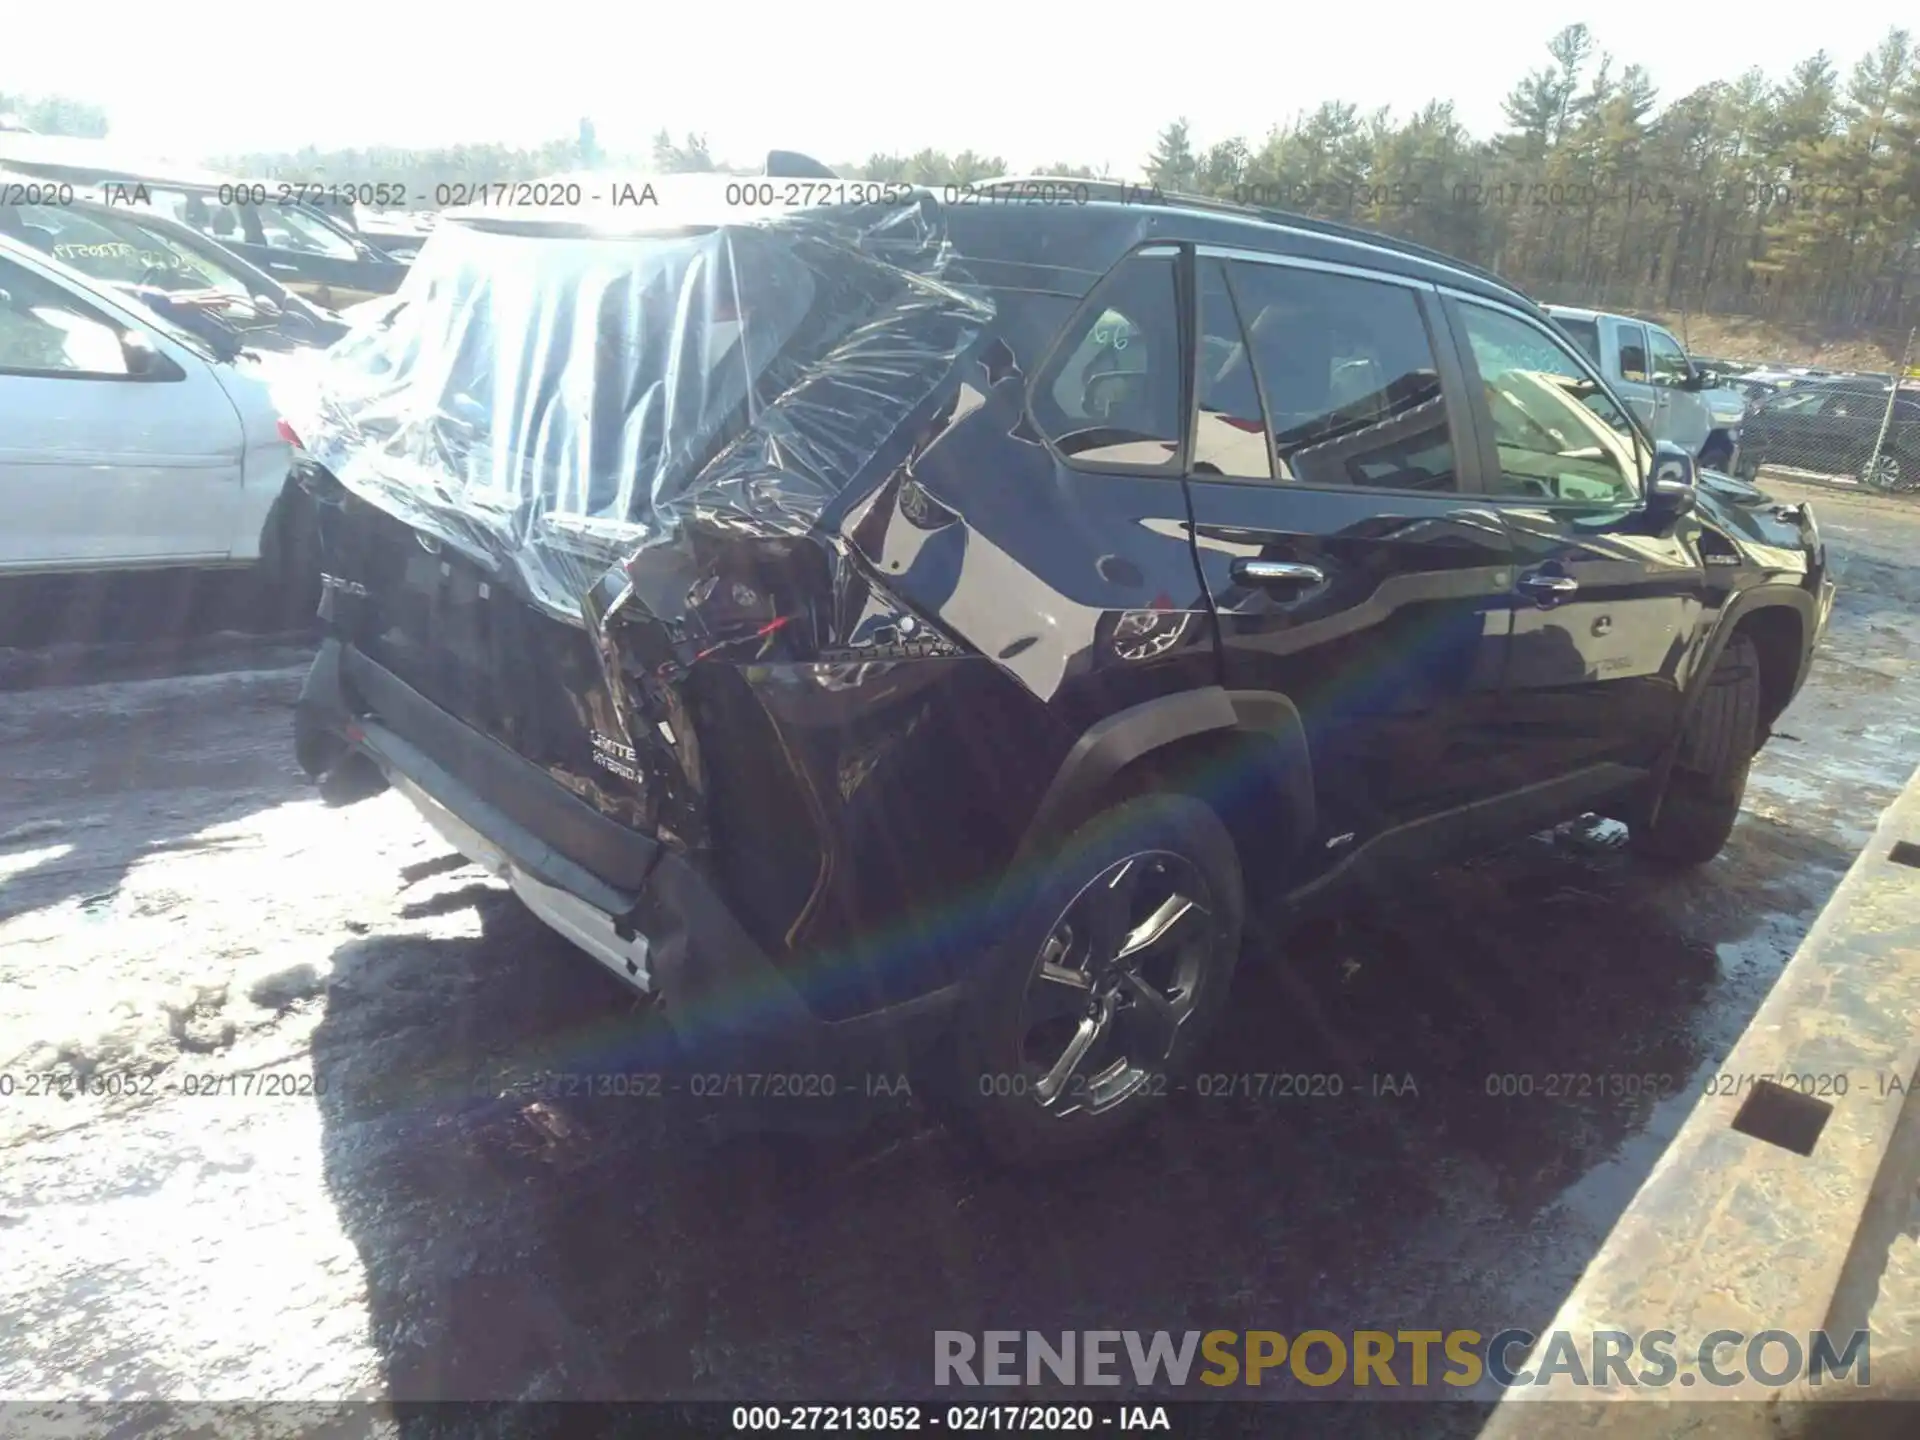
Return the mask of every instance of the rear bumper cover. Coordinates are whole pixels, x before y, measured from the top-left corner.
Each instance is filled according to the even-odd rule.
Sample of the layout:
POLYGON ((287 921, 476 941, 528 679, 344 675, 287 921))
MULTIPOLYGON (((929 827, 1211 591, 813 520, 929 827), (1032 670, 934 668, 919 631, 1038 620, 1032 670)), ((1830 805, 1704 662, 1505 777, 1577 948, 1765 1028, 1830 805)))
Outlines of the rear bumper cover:
POLYGON ((956 985, 850 1019, 825 1022, 741 925, 700 870, 681 854, 602 816, 530 762, 458 720, 352 646, 330 637, 320 646, 295 709, 296 747, 304 767, 316 775, 362 755, 462 854, 508 883, 536 915, 641 993, 653 998, 688 1054, 710 1064, 835 1074, 843 1083, 853 1071, 901 1068, 907 1055, 942 1030, 960 996, 956 985))

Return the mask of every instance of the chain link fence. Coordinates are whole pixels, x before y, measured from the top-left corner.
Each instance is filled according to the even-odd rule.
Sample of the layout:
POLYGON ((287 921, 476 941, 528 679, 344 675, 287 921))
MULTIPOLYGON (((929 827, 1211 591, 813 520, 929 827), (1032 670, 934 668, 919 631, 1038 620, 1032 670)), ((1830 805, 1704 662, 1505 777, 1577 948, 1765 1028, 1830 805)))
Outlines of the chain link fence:
POLYGON ((1735 468, 1744 479, 1770 474, 1859 486, 1882 493, 1920 496, 1920 370, 1914 366, 1915 337, 1910 335, 1899 368, 1886 375, 1795 376, 1758 370, 1727 378, 1748 397, 1735 468))

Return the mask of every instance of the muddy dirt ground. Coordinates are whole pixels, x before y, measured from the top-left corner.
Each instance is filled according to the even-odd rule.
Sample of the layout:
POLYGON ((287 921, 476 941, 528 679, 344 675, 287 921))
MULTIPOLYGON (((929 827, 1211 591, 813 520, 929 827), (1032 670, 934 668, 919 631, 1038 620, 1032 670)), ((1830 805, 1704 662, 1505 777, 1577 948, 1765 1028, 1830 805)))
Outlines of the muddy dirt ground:
POLYGON ((1920 755, 1920 505, 1779 485, 1783 498, 1812 497, 1839 562, 1842 592, 1823 658, 1755 770, 1746 814, 1727 853, 1694 876, 1666 879, 1632 862, 1605 827, 1574 828, 1444 872, 1385 905, 1250 948, 1210 1071, 1339 1075, 1343 1094, 1307 1100, 1181 1097, 1119 1152, 1046 1178, 992 1173, 915 1102, 893 1097, 857 1133, 808 1142, 710 1138, 680 1101, 547 1094, 539 1076, 633 1070, 640 1027, 623 989, 445 847, 396 795, 327 811, 295 772, 288 739, 301 651, 261 638, 176 647, 155 675, 138 646, 0 656, 0 922, 0 1395, 16 1399, 513 1398, 833 1399, 930 1396, 935 1329, 1480 1328, 1547 1322, 1920 755), (1490 1096, 1489 1076, 1670 1076, 1671 1096, 1490 1096), (71 1076, 126 1093, 65 1095, 71 1076))

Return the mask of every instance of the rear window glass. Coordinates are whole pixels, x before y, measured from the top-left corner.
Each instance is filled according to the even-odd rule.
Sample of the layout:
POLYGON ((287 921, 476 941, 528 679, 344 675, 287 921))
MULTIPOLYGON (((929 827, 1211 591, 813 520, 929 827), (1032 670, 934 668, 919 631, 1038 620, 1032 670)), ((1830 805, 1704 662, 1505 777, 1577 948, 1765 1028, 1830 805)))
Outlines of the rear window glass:
POLYGON ((1602 368, 1601 350, 1597 324, 1591 320, 1562 318, 1555 315, 1554 320, 1562 331, 1570 338, 1581 353, 1597 370, 1602 368))
POLYGON ((636 482, 645 491, 705 460, 731 420, 751 417, 755 382, 805 319, 813 298, 813 276, 797 258, 763 234, 749 231, 676 238, 532 238, 448 226, 425 249, 389 322, 356 331, 335 348, 334 378, 355 371, 357 430, 362 441, 381 441, 429 416, 434 462, 463 479, 465 492, 542 493, 548 515, 625 519, 636 482))
POLYGON ((928 436, 995 313, 951 259, 938 202, 918 195, 905 202, 821 209, 750 224, 691 225, 663 231, 657 218, 587 212, 561 223, 511 213, 463 216, 436 227, 391 305, 367 315, 299 385, 275 392, 311 456, 352 492, 500 573, 515 572, 533 604, 570 619, 610 565, 694 529, 802 536, 847 487, 902 462, 928 436))
POLYGON ((1060 451, 1082 464, 1093 466, 1164 467, 1179 449, 1182 354, 1174 261, 1170 256, 1137 256, 1125 261, 1105 280, 1062 343, 1035 395, 1034 416, 1060 451))

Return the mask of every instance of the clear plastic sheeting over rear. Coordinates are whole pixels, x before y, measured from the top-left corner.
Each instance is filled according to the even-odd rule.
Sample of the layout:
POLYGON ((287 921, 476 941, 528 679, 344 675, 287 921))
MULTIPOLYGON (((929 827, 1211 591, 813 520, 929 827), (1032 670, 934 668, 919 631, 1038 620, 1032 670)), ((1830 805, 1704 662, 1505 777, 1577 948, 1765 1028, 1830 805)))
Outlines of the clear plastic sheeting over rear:
POLYGON ((892 206, 805 212, 752 223, 625 231, 485 215, 438 226, 395 300, 330 350, 295 419, 310 453, 352 491, 429 536, 473 555, 543 608, 570 617, 609 566, 698 526, 765 535, 804 534, 830 500, 859 479, 891 435, 938 391, 978 340, 992 309, 951 271, 942 208, 925 194, 892 206))

